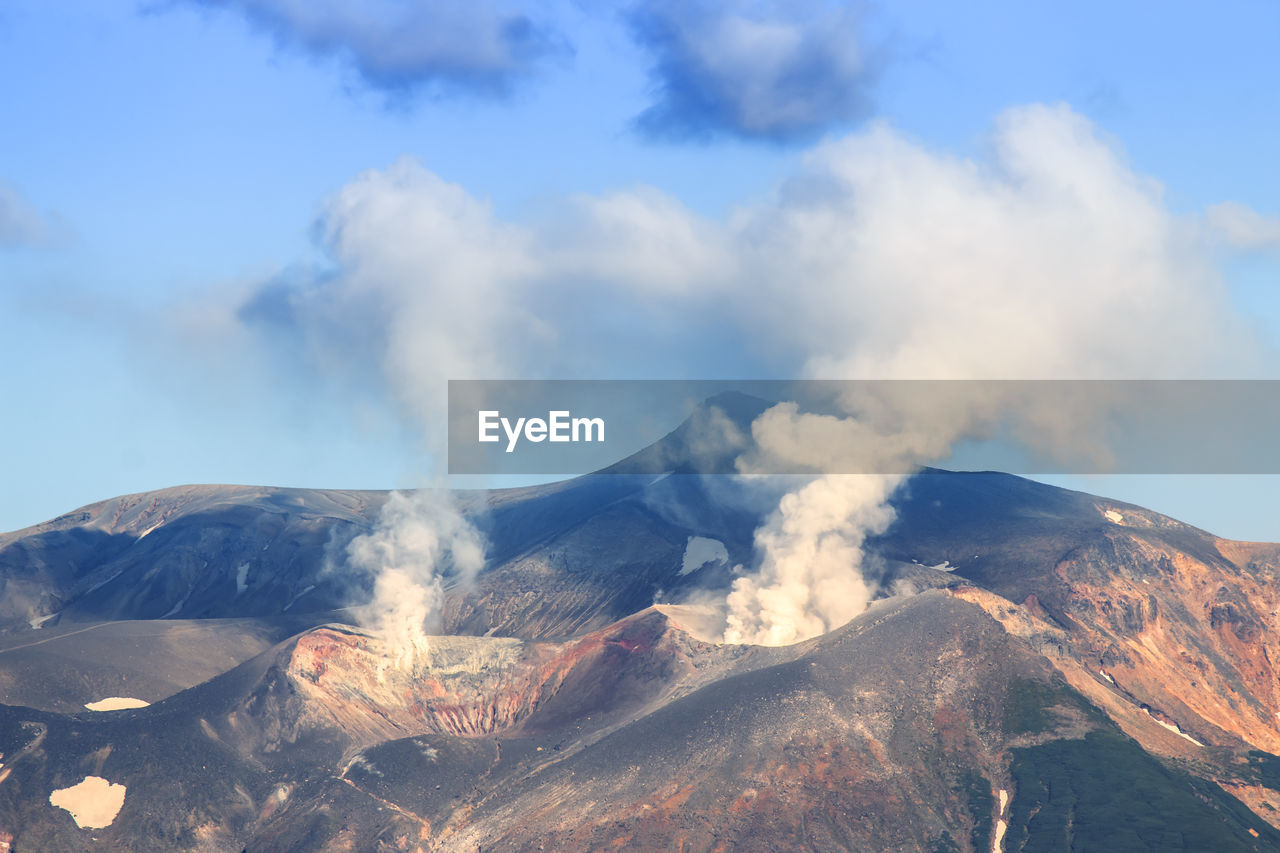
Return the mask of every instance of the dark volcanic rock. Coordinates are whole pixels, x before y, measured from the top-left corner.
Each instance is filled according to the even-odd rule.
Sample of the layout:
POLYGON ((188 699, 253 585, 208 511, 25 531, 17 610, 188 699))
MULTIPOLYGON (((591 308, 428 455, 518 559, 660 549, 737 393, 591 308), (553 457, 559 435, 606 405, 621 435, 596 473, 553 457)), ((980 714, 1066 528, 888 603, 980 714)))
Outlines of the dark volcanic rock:
POLYGON ((1264 756, 1280 753, 1279 546, 1228 542, 1143 509, 997 474, 921 473, 893 500, 898 520, 871 544, 871 570, 887 590, 918 592, 880 601, 848 625, 808 642, 779 649, 721 645, 690 634, 691 611, 650 605, 699 592, 721 596, 752 555, 752 533, 767 508, 722 479, 690 473, 602 475, 506 492, 460 494, 460 506, 487 531, 489 562, 473 586, 447 586, 445 632, 412 667, 392 667, 375 638, 344 623, 368 582, 342 569, 344 545, 372 525, 387 493, 193 486, 113 499, 0 539, 0 840, 17 850, 375 850, 818 849, 989 850, 1000 819, 1007 820, 1006 849, 1054 849, 1049 835, 1074 826, 1099 849, 1159 849, 1163 839, 1222 839, 1222 849, 1280 849, 1280 838, 1259 815, 1280 816, 1280 783, 1264 756), (123 808, 108 828, 83 830, 48 795, 92 774, 128 788, 123 808), (719 540, 731 559, 683 574, 683 551, 692 535, 719 540), (79 706, 110 694, 154 701, 145 709, 90 713, 79 706), (1137 804, 1172 828, 1150 836, 1137 804), (1127 780, 1125 797, 1096 797, 1115 777, 1127 780))

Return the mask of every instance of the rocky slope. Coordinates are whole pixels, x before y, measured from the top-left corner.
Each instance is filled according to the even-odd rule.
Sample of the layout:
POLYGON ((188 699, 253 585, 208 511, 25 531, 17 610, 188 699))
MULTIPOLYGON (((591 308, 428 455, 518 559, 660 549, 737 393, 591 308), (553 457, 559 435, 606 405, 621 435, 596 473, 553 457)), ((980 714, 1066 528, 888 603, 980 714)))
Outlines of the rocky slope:
POLYGON ((14 850, 431 850, 762 849, 1045 850, 1280 850, 1280 698, 1275 674, 1280 546, 1229 542, 1143 509, 997 474, 922 473, 896 497, 897 522, 870 544, 886 597, 843 629, 782 649, 719 645, 699 629, 696 610, 651 604, 728 586, 734 563, 747 560, 760 508, 706 475, 603 475, 542 487, 459 497, 490 538, 490 562, 473 586, 448 588, 444 632, 410 671, 389 666, 376 637, 345 623, 366 587, 334 568, 346 540, 370 527, 386 494, 195 486, 104 502, 0 540, 0 840, 14 850), (118 814, 105 827, 84 828, 48 798, 92 776, 127 789, 118 814), (683 552, 692 536, 718 541, 730 558, 687 572, 683 552), (149 701, 149 707, 92 713, 82 706, 107 694, 149 701))

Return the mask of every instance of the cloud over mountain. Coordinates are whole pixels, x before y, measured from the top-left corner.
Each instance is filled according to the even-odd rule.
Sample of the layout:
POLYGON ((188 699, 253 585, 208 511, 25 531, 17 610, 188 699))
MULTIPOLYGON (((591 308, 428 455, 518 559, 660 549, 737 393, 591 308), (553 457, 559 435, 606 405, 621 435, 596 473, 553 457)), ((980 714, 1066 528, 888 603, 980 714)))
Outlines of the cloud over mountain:
POLYGON ((425 89, 435 93, 462 91, 494 95, 505 93, 517 80, 532 73, 543 59, 564 49, 563 43, 544 23, 503 0, 480 0, 464 3, 444 3, 427 0, 356 2, 352 0, 330 0, 314 3, 291 0, 187 0, 202 7, 234 9, 281 45, 320 58, 336 57, 349 64, 367 86, 392 93, 425 89))
POLYGON ((889 378, 1134 378, 1240 374, 1253 356, 1208 245, 1197 239, 1195 220, 1168 209, 1159 182, 1134 172, 1125 158, 1092 123, 1065 105, 1033 105, 1007 110, 996 119, 982 158, 964 158, 931 149, 882 124, 814 149, 801 173, 784 186, 775 203, 753 210, 738 226, 743 274, 769 318, 786 306, 793 320, 772 328, 803 353, 811 375, 889 378))
POLYGON ((497 221, 486 204, 406 158, 386 169, 364 172, 327 200, 314 231, 333 268, 322 273, 265 282, 237 309, 238 322, 271 338, 286 337, 302 357, 327 375, 358 379, 366 369, 383 375, 404 413, 420 424, 435 423, 443 408, 445 379, 500 374, 513 368, 500 346, 518 330, 527 342, 539 323, 522 309, 522 292, 539 269, 529 255, 527 228, 497 221))
POLYGON ((819 146, 807 155, 802 168, 770 197, 741 206, 723 219, 700 217, 674 198, 649 187, 571 198, 526 221, 504 221, 482 200, 408 159, 358 176, 328 201, 314 230, 332 268, 283 287, 273 278, 239 308, 239 322, 269 338, 290 328, 321 373, 369 363, 415 420, 429 419, 448 377, 670 375, 677 366, 698 376, 706 337, 729 334, 741 357, 762 357, 778 375, 921 378, 1149 378, 1157 376, 1248 375, 1258 353, 1233 310, 1198 218, 1170 211, 1155 180, 1135 173, 1088 121, 1065 106, 1034 105, 1007 111, 996 120, 984 158, 964 158, 928 148, 884 124, 819 146), (664 345, 637 350, 621 343, 627 334, 664 345))
MULTIPOLYGON (((335 268, 289 294, 290 321, 316 349, 321 369, 361 359, 380 365, 386 387, 428 435, 437 435, 446 378, 662 374, 662 365, 679 365, 697 376, 699 338, 724 327, 740 329, 744 358, 766 353, 775 370, 825 378, 1166 378, 1247 374, 1257 369, 1257 352, 1230 302, 1196 218, 1169 211, 1157 182, 1136 173, 1090 122, 1064 106, 1031 105, 999 116, 982 160, 932 150, 883 124, 817 147, 771 198, 742 206, 720 222, 699 217, 665 194, 645 189, 568 200, 555 214, 520 223, 500 221, 483 202, 408 160, 359 177, 331 199, 316 229, 335 268), (638 350, 599 332, 600 317, 625 316, 649 345, 638 350)), ((842 479, 827 476, 790 494, 756 534, 761 573, 740 579, 728 601, 727 639, 768 643, 795 642, 846 622, 872 598, 858 565, 862 539, 883 529, 896 478, 842 479), (849 606, 831 613, 824 603, 839 600, 849 606)), ((760 446, 841 453, 844 439, 913 468, 943 459, 955 441, 979 436, 1002 411, 1030 419, 1030 434, 1088 433, 1074 415, 1064 423, 1016 399, 1001 398, 961 409, 933 400, 924 409, 867 416, 865 400, 853 401, 835 428, 803 414, 758 419, 752 429, 760 446)))

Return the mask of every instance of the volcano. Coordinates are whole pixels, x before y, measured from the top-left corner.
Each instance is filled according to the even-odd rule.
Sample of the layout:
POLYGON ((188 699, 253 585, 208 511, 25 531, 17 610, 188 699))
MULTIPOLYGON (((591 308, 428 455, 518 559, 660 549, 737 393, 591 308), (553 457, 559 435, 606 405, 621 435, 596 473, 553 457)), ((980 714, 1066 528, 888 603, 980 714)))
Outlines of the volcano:
MULTIPOLYGON (((738 494, 680 431, 607 471, 549 485, 456 495, 459 506, 486 532, 489 559, 473 584, 447 582, 440 633, 411 668, 391 668, 380 637, 356 626, 351 608, 368 599, 368 583, 340 569, 345 543, 372 528, 389 493, 192 485, 103 501, 0 538, 0 850, 338 850, 892 850, 959 851, 1280 850, 1280 545, 1229 541, 1140 507, 996 473, 920 471, 896 493, 894 525, 867 543, 880 596, 861 616, 823 636, 783 648, 718 643, 696 601, 725 592, 752 555, 752 534, 769 508, 738 494), (658 458, 670 473, 646 473, 658 458)), ((737 416, 754 417, 756 403, 736 399, 737 416)))

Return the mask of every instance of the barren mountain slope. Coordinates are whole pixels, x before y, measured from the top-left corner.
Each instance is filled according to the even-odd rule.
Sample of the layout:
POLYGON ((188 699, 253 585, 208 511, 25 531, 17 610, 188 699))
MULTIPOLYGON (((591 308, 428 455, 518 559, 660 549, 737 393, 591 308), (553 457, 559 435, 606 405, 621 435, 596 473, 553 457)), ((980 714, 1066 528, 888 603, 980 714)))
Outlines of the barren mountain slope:
POLYGON ((652 602, 677 602, 694 590, 721 596, 751 553, 751 535, 765 507, 726 493, 721 480, 698 475, 603 475, 529 489, 460 495, 461 506, 488 532, 490 562, 471 587, 446 579, 446 632, 412 671, 390 667, 376 637, 343 623, 368 589, 333 560, 351 537, 370 528, 385 494, 196 486, 105 502, 0 540, 0 578, 9 619, 0 650, 0 838, 16 850, 80 850, 95 836, 104 849, 421 850, 638 847, 989 850, 1001 830, 1005 849, 1280 849, 1280 731, 1276 672, 1278 546, 1228 542, 1144 509, 997 474, 923 472, 895 497, 896 523, 870 543, 870 571, 893 596, 829 635, 781 649, 722 645, 689 633, 693 612, 652 602), (49 794, 97 775, 128 790, 119 813, 107 828, 82 830, 49 794), (683 552, 693 536, 719 541, 730 557, 687 572, 683 552), (81 706, 105 693, 153 701, 151 707, 93 713, 81 706))

